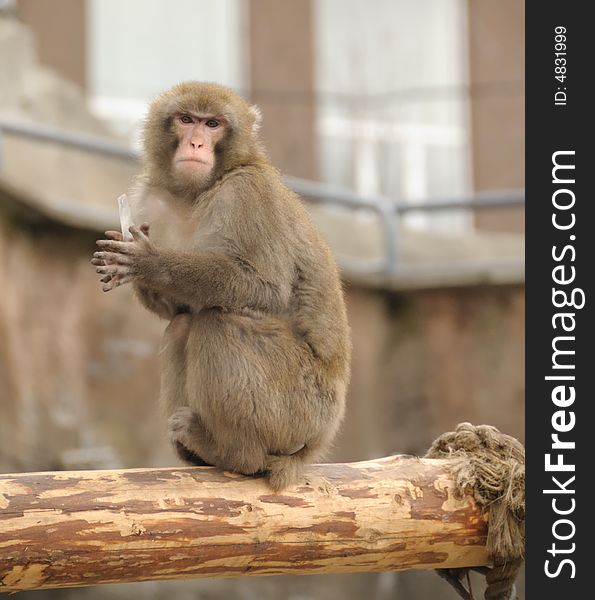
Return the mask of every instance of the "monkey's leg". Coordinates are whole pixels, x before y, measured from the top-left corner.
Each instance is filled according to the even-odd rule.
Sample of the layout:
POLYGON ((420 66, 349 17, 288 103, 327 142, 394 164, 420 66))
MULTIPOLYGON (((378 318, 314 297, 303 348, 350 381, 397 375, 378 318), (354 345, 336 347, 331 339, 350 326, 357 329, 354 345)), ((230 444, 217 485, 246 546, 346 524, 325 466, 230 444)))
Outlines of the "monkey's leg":
POLYGON ((187 377, 187 344, 192 318, 189 313, 179 313, 172 318, 164 333, 160 351, 161 373, 161 386, 160 403, 165 413, 168 417, 180 406, 188 406, 187 377))
POLYGON ((211 457, 215 444, 211 434, 206 428, 199 417, 193 410, 188 407, 180 407, 168 418, 168 424, 171 440, 180 458, 186 462, 196 466, 212 466, 218 462, 211 457), (210 463, 206 461, 210 459, 210 463))
POLYGON ((217 466, 245 474, 265 473, 272 487, 279 490, 298 481, 304 465, 319 457, 326 449, 339 422, 340 402, 335 399, 335 390, 322 387, 315 361, 308 349, 297 343, 291 327, 283 320, 263 315, 238 314, 205 311, 198 316, 189 338, 189 346, 200 351, 189 363, 188 375, 190 402, 211 430, 216 444, 217 466))
POLYGON ((193 414, 188 407, 188 395, 186 382, 187 376, 187 341, 192 319, 191 315, 187 313, 180 313, 173 317, 164 334, 161 356, 163 365, 162 370, 161 393, 160 401, 164 410, 169 417, 169 425, 171 440, 178 455, 183 461, 196 466, 211 466, 189 441, 202 433, 193 430, 191 426, 193 414))
POLYGON ((181 442, 177 441, 174 444, 174 448, 180 459, 185 462, 193 466, 214 466, 208 463, 199 456, 190 450, 184 445, 181 442))
POLYGON ((191 464, 210 465, 248 475, 264 474, 266 467, 266 453, 254 440, 255 431, 243 431, 241 427, 228 432, 220 431, 220 437, 215 438, 203 421, 198 413, 187 407, 180 407, 168 420, 169 429, 172 441, 177 449, 182 448, 178 452, 183 460, 188 460, 191 464))

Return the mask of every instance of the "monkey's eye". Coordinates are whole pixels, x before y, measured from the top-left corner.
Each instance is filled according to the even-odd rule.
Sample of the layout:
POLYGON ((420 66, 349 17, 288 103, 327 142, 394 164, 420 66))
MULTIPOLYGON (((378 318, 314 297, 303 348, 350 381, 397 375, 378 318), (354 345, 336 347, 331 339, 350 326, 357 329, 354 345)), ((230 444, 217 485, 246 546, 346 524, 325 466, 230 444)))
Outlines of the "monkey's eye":
POLYGON ((218 120, 214 119, 208 119, 205 124, 206 124, 207 127, 211 128, 215 128, 219 126, 220 124, 220 122, 218 120))
POLYGON ((190 115, 184 114, 179 116, 179 118, 182 123, 189 124, 194 122, 193 119, 190 115))

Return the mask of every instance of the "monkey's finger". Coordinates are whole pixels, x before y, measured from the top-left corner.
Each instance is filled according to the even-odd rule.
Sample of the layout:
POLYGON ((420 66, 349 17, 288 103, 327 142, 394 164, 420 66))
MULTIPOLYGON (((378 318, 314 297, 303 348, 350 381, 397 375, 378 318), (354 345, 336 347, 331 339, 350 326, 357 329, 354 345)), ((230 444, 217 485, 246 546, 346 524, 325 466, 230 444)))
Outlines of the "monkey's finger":
POLYGON ((149 242, 149 239, 147 235, 143 230, 142 232, 142 225, 141 228, 133 225, 129 227, 129 230, 132 235, 134 240, 140 242, 149 242))
POLYGON ((101 281, 99 282, 106 283, 107 283, 112 280, 116 280, 120 278, 122 276, 118 275, 107 275, 99 280, 101 281))
POLYGON ((127 275, 129 276, 124 276, 118 277, 110 283, 103 287, 103 291, 108 291, 115 288, 130 282, 134 279, 132 275, 127 275))
POLYGON ((90 264, 99 265, 106 264, 109 262, 114 262, 112 261, 107 261, 103 259, 99 259, 98 257, 95 257, 95 252, 93 256, 93 257, 90 262, 92 263, 90 264))
MULTIPOLYGON (((107 264, 109 264, 108 263, 108 261, 101 259, 97 258, 93 258, 90 262, 94 265, 97 266, 101 266, 107 264)), ((109 261, 109 262, 113 262, 114 261, 109 261)))
POLYGON ((102 286, 103 291, 108 291, 117 287, 117 282, 121 279, 121 275, 116 275, 112 276, 106 276, 99 281, 104 282, 105 279, 108 279, 104 286, 102 286))
POLYGON ((107 292, 116 288, 117 286, 114 279, 111 281, 103 286, 102 287, 102 291, 107 292))
POLYGON ((114 264, 108 264, 96 267, 96 272, 102 275, 127 275, 131 273, 130 267, 126 265, 114 264))
POLYGON ((108 230, 109 231, 105 231, 105 234, 108 239, 110 239, 118 241, 123 241, 123 235, 120 231, 108 230))
POLYGON ((150 225, 149 223, 145 222, 140 226, 141 231, 147 236, 149 235, 150 225))
POLYGON ((122 241, 108 240, 97 240, 96 245, 101 249, 123 254, 131 254, 135 253, 137 249, 135 245, 129 242, 122 241))
POLYGON ((102 287, 102 291, 106 292, 116 288, 132 280, 132 276, 128 277, 120 277, 114 278, 109 282, 102 287))
POLYGON ((110 275, 112 276, 117 274, 118 266, 119 265, 109 265, 104 264, 96 266, 96 272, 102 275, 110 275))
POLYGON ((99 266, 98 263, 105 262, 103 263, 110 264, 112 263, 124 265, 133 263, 134 258, 129 255, 112 252, 96 251, 93 256, 92 263, 99 266))
POLYGON ((95 256, 90 262, 95 266, 102 266, 106 265, 115 264, 125 265, 132 264, 133 260, 131 257, 114 253, 96 253, 97 255, 101 254, 103 256, 95 256))

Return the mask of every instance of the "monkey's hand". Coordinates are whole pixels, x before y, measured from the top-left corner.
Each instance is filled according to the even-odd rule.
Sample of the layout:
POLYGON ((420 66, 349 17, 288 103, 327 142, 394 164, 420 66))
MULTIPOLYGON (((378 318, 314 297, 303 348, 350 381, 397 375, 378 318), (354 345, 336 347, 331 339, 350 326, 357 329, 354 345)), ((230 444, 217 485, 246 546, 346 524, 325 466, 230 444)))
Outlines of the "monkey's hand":
MULTIPOLYGON (((99 280, 105 284, 104 289, 109 286, 110 290, 122 284, 122 277, 118 275, 106 275, 99 280)), ((119 231, 109 230, 105 232, 106 238, 109 239, 119 241, 123 241, 123 234, 119 231)), ((99 265, 103 265, 108 264, 103 260, 94 259, 90 260, 92 264, 99 265)))
POLYGON ((103 276, 101 280, 104 284, 103 291, 109 291, 119 286, 132 281, 140 276, 146 269, 143 268, 144 264, 153 260, 157 257, 158 251, 148 236, 149 230, 149 225, 145 223, 141 227, 131 226, 129 230, 134 239, 130 241, 124 241, 122 233, 115 231, 107 231, 105 236, 109 239, 97 240, 96 244, 101 249, 93 254, 92 264, 96 266, 96 271, 103 276))

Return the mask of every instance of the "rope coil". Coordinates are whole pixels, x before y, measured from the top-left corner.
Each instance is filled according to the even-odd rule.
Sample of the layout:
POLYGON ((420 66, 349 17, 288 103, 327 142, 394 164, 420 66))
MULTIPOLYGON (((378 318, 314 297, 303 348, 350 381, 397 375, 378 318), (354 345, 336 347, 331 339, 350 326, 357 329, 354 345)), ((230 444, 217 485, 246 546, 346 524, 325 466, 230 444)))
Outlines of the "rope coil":
MULTIPOLYGON (((471 493, 478 506, 489 511, 489 525, 487 548, 493 564, 492 570, 476 569, 486 575, 487 588, 484 596, 486 600, 512 600, 516 595, 514 583, 524 559, 525 535, 525 451, 521 443, 513 437, 502 433, 494 427, 486 425, 474 426, 469 423, 460 423, 454 432, 445 433, 436 439, 426 454, 426 458, 459 458, 452 470, 456 483, 456 493, 462 496, 471 493)), ((467 590, 462 583, 462 579, 469 574, 467 569, 440 570, 439 574, 453 585, 463 599, 472 600, 473 596, 469 583, 467 590)))

